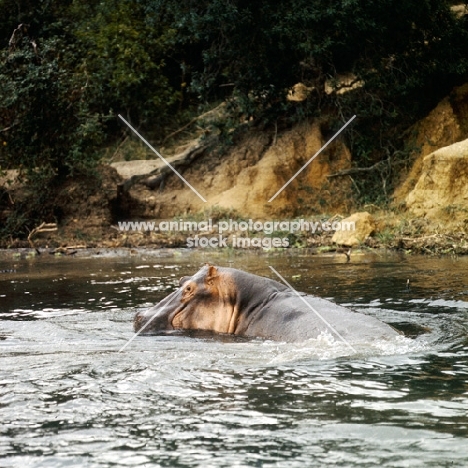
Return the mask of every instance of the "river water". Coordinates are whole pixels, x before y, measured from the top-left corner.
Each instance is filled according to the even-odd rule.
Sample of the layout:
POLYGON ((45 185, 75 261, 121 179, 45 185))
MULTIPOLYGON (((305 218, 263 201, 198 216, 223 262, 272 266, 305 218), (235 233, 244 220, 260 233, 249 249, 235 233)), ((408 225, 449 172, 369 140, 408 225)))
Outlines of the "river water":
POLYGON ((165 251, 96 251, 88 258, 44 255, 28 258, 3 251, 0 261, 0 467, 245 467, 377 467, 468 467, 468 258, 433 258, 380 253, 354 254, 349 264, 343 255, 313 256, 302 250, 260 254, 236 251, 195 252, 165 251), (117 351, 133 336, 132 319, 135 313, 154 304, 176 288, 179 277, 194 273, 206 261, 274 278, 270 264, 298 289, 380 318, 406 333, 392 342, 359 345, 355 352, 326 334, 319 339, 297 344, 197 335, 138 336, 121 354, 117 351))

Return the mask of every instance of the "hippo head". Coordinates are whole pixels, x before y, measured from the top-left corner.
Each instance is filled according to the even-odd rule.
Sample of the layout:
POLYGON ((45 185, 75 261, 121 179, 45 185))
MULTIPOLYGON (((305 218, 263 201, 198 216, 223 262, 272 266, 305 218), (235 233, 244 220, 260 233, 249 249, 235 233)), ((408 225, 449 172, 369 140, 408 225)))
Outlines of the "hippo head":
POLYGON ((206 265, 193 276, 180 278, 179 288, 149 310, 136 314, 134 321, 134 328, 136 332, 143 331, 147 333, 179 329, 194 330, 207 330, 222 333, 234 333, 239 309, 236 305, 236 289, 232 277, 223 269, 210 265, 206 265))

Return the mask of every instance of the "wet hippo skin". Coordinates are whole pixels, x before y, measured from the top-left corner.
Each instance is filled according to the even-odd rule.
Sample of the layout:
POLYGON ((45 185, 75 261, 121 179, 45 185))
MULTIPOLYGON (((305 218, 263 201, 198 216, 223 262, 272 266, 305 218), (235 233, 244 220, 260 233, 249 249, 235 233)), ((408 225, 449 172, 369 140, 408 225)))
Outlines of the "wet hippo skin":
POLYGON ((373 317, 355 312, 318 297, 296 292, 276 281, 231 268, 206 265, 191 277, 181 277, 179 288, 149 310, 136 314, 134 322, 135 331, 145 333, 154 333, 172 330, 203 330, 252 337, 260 337, 279 341, 296 342, 318 337, 325 330, 337 340, 344 339, 351 343, 393 338, 399 334, 395 329, 373 317))

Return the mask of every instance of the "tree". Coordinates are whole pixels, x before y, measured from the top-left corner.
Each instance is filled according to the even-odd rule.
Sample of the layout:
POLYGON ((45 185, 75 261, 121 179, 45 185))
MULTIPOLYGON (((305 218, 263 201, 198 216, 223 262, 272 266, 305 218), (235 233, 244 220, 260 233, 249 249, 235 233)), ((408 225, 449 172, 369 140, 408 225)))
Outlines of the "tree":
POLYGON ((176 105, 180 99, 180 84, 166 74, 166 58, 170 53, 171 29, 160 24, 150 26, 147 22, 145 12, 140 2, 133 0, 111 0, 106 2, 87 2, 74 4, 71 13, 74 20, 70 30, 76 39, 79 51, 78 70, 87 75, 90 92, 90 106, 103 116, 115 116, 116 113, 122 113, 133 119, 140 125, 150 126, 152 130, 159 129, 159 134, 177 109, 176 105))

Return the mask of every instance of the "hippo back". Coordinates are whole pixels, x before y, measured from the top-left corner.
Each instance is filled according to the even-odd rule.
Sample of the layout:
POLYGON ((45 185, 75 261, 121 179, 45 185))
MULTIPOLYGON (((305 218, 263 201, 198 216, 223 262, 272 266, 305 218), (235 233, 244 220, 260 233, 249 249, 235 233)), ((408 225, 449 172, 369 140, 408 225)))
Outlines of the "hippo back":
POLYGON ((364 314, 351 311, 330 301, 312 296, 305 295, 300 297, 293 292, 276 292, 271 300, 260 308, 250 313, 248 318, 243 324, 240 333, 249 336, 258 336, 274 340, 293 342, 316 338, 323 332, 327 332, 333 336, 335 340, 341 340, 337 333, 350 343, 375 341, 376 340, 394 338, 399 334, 395 329, 373 317, 364 314))

